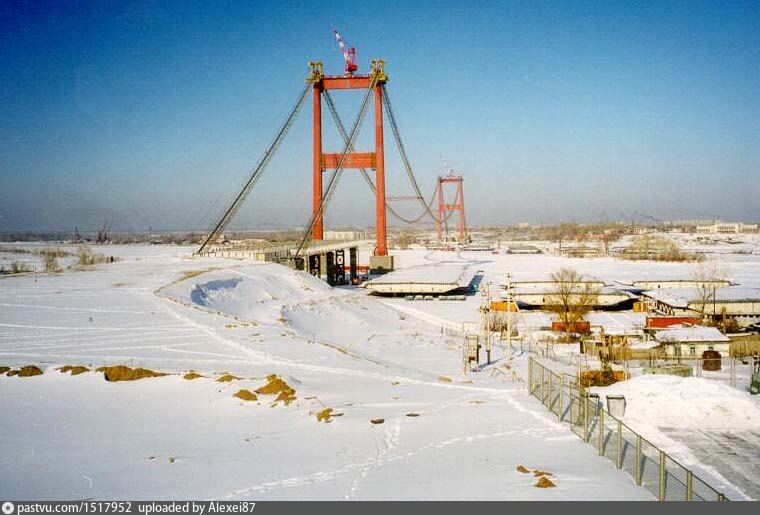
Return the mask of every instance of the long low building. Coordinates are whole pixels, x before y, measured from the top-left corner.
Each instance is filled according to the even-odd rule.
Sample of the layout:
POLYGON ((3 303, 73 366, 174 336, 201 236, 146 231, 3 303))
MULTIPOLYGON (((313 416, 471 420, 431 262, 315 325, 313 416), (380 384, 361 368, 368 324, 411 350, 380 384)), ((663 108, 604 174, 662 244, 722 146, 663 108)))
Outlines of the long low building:
MULTIPOLYGON (((557 296, 558 284, 549 277, 537 277, 539 278, 518 279, 511 282, 511 292, 514 299, 521 308, 534 309, 544 309, 553 304, 557 304, 557 296)), ((600 309, 622 309, 630 306, 635 299, 635 295, 618 288, 607 285, 602 280, 584 275, 574 286, 578 291, 579 296, 584 288, 590 287, 598 291, 598 293, 594 307, 600 309)), ((506 286, 501 284, 501 297, 506 299, 506 286)))
POLYGON ((736 319, 740 324, 744 322, 749 323, 760 318, 760 289, 731 286, 731 287, 716 288, 713 292, 705 292, 705 295, 700 295, 700 291, 696 288, 661 289, 644 291, 641 295, 648 301, 651 309, 664 314, 691 316, 695 315, 706 316, 716 319, 724 317, 736 319))
POLYGON ((431 294, 435 295, 448 293, 469 286, 476 274, 469 266, 461 265, 448 265, 442 266, 426 265, 406 268, 391 272, 365 283, 365 287, 374 293, 384 295, 431 294))

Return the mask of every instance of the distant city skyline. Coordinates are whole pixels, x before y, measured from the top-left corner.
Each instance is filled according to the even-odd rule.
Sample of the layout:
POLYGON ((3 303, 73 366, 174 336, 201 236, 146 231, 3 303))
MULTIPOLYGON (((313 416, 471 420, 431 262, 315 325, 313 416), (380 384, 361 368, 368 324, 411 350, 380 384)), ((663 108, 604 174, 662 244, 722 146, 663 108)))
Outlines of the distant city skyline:
MULTIPOLYGON (((352 3, 349 10, 344 2, 232 2, 223 9, 206 1, 160 2, 144 0, 113 3, 77 2, 2 2, 0 16, 0 231, 93 231, 108 222, 118 231, 208 230, 241 187, 303 87, 309 60, 322 60, 328 74, 342 73, 342 59, 331 33, 336 27, 356 50, 361 73, 373 57, 387 60, 388 86, 409 156, 425 195, 432 193, 436 177, 443 173, 442 157, 463 177, 467 218, 472 225, 685 219, 757 222, 760 218, 760 2, 481 2, 352 3)), ((276 229, 307 224, 311 207, 311 112, 308 103, 287 139, 231 228, 276 229)), ((326 228, 374 225, 373 199, 356 171, 346 170, 326 217, 326 228)), ((412 193, 388 128, 386 143, 389 196, 412 193)), ((352 118, 359 104, 359 94, 335 94, 336 102, 345 120, 352 118)), ((325 129, 325 151, 340 151, 339 137, 334 129, 325 129)), ((357 147, 369 148, 372 117, 369 113, 357 147)), ((419 205, 398 201, 398 209, 410 217, 419 213, 419 205)))

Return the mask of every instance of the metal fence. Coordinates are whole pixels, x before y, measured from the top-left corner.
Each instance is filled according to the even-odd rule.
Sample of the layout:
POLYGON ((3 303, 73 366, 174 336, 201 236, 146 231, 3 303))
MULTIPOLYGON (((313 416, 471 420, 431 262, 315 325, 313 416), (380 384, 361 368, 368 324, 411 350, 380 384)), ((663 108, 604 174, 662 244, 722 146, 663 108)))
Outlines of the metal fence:
POLYGON ((598 397, 579 387, 576 376, 554 372, 531 357, 529 361, 528 392, 542 402, 550 412, 557 416, 559 422, 569 424, 572 431, 585 442, 596 447, 599 455, 605 457, 630 475, 638 486, 646 487, 660 501, 727 501, 724 495, 666 453, 611 414, 601 403, 598 397))

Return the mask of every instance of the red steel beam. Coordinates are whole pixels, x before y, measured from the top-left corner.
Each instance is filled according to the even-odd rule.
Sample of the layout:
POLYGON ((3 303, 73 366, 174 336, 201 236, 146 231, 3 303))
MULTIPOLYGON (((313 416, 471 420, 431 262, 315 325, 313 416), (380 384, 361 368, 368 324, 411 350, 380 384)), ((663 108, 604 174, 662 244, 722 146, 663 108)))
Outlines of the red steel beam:
POLYGON ((375 137, 376 177, 376 233, 377 243, 375 253, 378 256, 387 256, 387 233, 384 165, 383 117, 382 112, 382 93, 383 83, 376 83, 374 94, 375 100, 375 137))
MULTIPOLYGON (((343 169, 354 168, 375 168, 376 159, 375 158, 375 153, 371 152, 365 152, 363 153, 353 153, 347 154, 342 166, 343 169)), ((322 169, 337 169, 341 154, 337 153, 328 153, 322 155, 322 169)))
POLYGON ((313 113, 314 120, 313 125, 313 214, 315 218, 312 236, 314 240, 323 240, 323 215, 317 216, 322 202, 323 189, 322 180, 322 139, 321 116, 321 88, 319 84, 315 84, 313 90, 313 98, 314 100, 313 113))
POLYGON ((335 76, 329 77, 323 77, 321 81, 324 90, 349 89, 368 89, 371 83, 371 77, 368 75, 356 75, 352 77, 335 76))

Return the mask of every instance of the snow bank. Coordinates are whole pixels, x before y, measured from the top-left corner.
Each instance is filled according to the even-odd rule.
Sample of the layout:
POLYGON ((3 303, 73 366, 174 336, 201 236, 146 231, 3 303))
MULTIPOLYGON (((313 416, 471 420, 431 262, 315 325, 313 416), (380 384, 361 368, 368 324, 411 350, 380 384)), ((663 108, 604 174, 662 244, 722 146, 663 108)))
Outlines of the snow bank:
POLYGON ((593 388, 604 402, 605 395, 624 395, 627 403, 624 420, 635 427, 643 425, 670 428, 712 430, 733 430, 760 429, 760 408, 747 394, 722 383, 702 378, 684 378, 671 376, 645 375, 602 388, 593 388))
POLYGON ((323 281, 303 272, 296 271, 278 264, 259 264, 240 268, 212 271, 174 285, 165 290, 173 298, 210 310, 245 319, 269 321, 271 317, 278 318, 282 307, 289 304, 296 304, 341 293, 332 288, 323 281))

